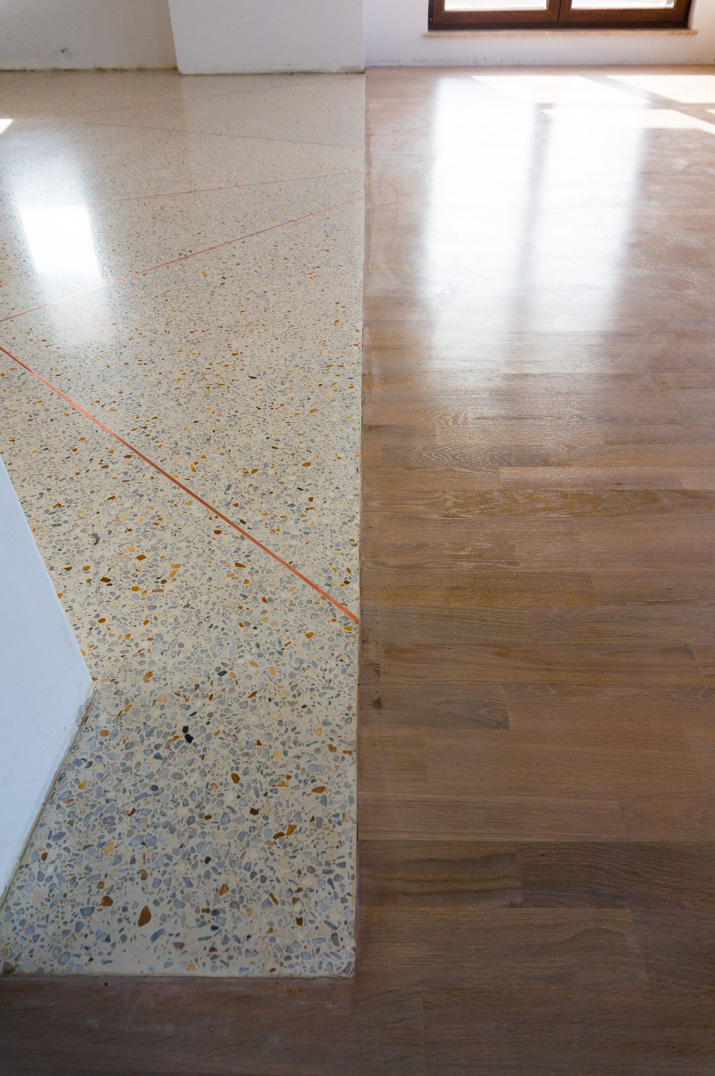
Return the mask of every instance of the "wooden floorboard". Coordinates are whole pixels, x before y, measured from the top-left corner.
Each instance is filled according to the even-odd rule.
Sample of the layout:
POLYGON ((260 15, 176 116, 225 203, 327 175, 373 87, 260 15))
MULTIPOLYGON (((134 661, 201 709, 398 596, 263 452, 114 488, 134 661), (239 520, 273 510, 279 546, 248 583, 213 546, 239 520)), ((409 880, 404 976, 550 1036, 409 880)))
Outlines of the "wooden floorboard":
MULTIPOLYGON (((715 353, 712 331, 715 142, 707 129, 634 123, 632 94, 607 115, 550 95, 562 76, 520 71, 520 91, 478 71, 376 70, 368 74, 368 141, 359 785, 360 865, 358 972, 347 983, 4 979, 0 991, 1 1073, 286 1074, 474 1074, 480 1076, 715 1076, 715 353)), ((700 105, 667 98, 667 70, 657 96, 640 96, 638 108, 694 115, 712 124, 715 75, 693 69, 700 105)), ((607 71, 580 71, 577 77, 614 88, 607 71)))

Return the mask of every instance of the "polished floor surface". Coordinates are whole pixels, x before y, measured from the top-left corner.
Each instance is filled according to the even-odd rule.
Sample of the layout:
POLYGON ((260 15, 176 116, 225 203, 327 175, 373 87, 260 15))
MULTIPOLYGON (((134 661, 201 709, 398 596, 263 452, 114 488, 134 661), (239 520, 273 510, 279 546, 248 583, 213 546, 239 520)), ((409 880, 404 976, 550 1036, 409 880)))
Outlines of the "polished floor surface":
POLYGON ((427 1072, 511 1076, 647 1076, 715 1073, 715 571, 715 72, 615 71, 371 72, 368 82, 367 268, 365 282, 365 367, 360 778, 361 966, 421 997, 420 1059, 427 1072))
POLYGON ((367 78, 368 160, 364 362, 358 966, 354 979, 325 983, 110 979, 94 990, 85 979, 7 979, 3 1033, 12 1072, 106 1072, 286 1074, 474 1074, 492 1076, 711 1076, 715 1071, 715 792, 714 464, 715 75, 712 69, 370 71, 367 78))
POLYGON ((7 74, 0 76, 1 115, 12 119, 1 135, 0 389, 3 403, 0 449, 97 686, 96 696, 0 913, 0 956, 15 973, 337 975, 349 973, 354 963, 355 827, 355 702, 357 642, 364 79, 335 76, 182 78, 175 73, 7 74))

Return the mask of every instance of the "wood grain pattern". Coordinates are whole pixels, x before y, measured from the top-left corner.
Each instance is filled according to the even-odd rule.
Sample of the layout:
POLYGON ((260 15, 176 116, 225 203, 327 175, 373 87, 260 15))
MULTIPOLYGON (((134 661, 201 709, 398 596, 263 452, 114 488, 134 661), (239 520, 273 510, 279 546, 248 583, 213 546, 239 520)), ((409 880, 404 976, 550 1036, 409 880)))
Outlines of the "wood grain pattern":
MULTIPOLYGON (((605 251, 589 216, 612 213, 625 177, 613 153, 600 142, 610 191, 561 157, 571 179, 545 188, 548 208, 524 211, 528 236, 510 226, 521 188, 510 150, 489 133, 489 124, 510 123, 497 101, 475 89, 479 73, 382 72, 369 76, 372 156, 366 280, 366 417, 371 455, 364 482, 363 649, 361 724, 362 973, 378 967, 387 980, 422 984, 426 1071, 501 1076, 645 1076, 713 1073, 715 992, 709 924, 715 910, 715 576, 715 437, 706 422, 715 414, 715 353, 704 332, 713 266, 698 257, 687 305, 660 300, 680 266, 668 239, 687 215, 671 202, 665 177, 683 140, 647 142, 625 260, 635 271, 619 277, 619 299, 597 310, 597 283, 580 258, 598 263, 605 251), (474 149, 456 117, 471 117, 481 150, 474 149), (491 194, 489 213, 477 202, 485 189, 491 194), (522 257, 509 263, 509 241, 522 257)), ((555 76, 511 79, 524 98, 555 76)), ((536 122, 536 176, 539 152, 556 152, 536 122)), ((685 199, 703 206, 704 184, 690 181, 685 199)), ((698 139, 697 160, 714 160, 712 145, 698 139)))
POLYGON ((360 691, 360 875, 358 973, 348 982, 1 980, 0 985, 0 1070, 4 1076, 104 1073, 393 1076, 714 1076, 715 1063, 715 381, 712 181, 715 141, 706 130, 636 124, 651 108, 713 120, 715 80, 711 69, 687 71, 708 101, 686 105, 667 97, 669 71, 661 68, 659 96, 625 93, 599 113, 582 101, 615 85, 609 72, 414 71, 376 70, 368 74, 368 177, 365 325, 362 665, 360 691))

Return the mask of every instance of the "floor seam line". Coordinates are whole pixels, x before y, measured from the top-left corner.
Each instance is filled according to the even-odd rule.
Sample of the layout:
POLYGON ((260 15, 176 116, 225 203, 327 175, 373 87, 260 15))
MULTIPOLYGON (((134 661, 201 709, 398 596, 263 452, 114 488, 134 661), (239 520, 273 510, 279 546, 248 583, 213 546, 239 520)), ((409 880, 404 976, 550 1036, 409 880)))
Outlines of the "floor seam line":
POLYGON ((356 145, 308 140, 300 140, 285 138, 273 138, 266 136, 247 135, 228 132, 217 132, 180 128, 168 128, 157 126, 115 123, 104 121, 73 120, 68 122, 73 122, 80 125, 97 126, 107 126, 125 129, 156 131, 203 136, 219 137, 258 141, 272 142, 282 144, 323 146, 329 148, 339 148, 356 151, 362 148, 356 145))
MULTIPOLYGON (((93 201, 85 201, 74 203, 63 203, 57 206, 41 207, 44 208, 64 208, 66 204, 88 206, 106 206, 136 200, 178 197, 227 190, 236 190, 274 185, 282 183, 307 182, 319 179, 339 178, 343 177, 364 174, 363 168, 349 171, 285 178, 254 183, 226 184, 208 188, 198 188, 181 191, 160 192, 93 201)), ((17 215, 11 211, 4 211, 0 216, 4 217, 17 215)))
POLYGON ((266 227, 213 245, 142 269, 133 271, 122 276, 82 290, 10 315, 0 318, 0 324, 15 320, 34 312, 120 284, 174 264, 178 264, 229 245, 299 222, 343 206, 362 200, 365 195, 359 195, 344 201, 266 227))
POLYGON ((172 475, 109 427, 103 423, 69 396, 0 344, 0 351, 83 415, 184 492, 243 536, 309 586, 355 623, 359 623, 358 617, 310 579, 232 520, 221 511, 172 475))

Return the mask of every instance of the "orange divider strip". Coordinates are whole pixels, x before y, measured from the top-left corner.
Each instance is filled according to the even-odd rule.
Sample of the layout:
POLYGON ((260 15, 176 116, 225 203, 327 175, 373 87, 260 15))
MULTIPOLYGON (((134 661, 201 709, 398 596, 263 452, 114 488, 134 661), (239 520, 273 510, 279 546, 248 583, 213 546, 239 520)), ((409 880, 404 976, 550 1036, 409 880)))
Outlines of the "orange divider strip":
MULTIPOLYGON (((85 206, 105 206, 132 201, 146 201, 152 199, 168 198, 249 188, 253 189, 267 186, 309 181, 321 179, 336 178, 363 174, 361 169, 346 171, 320 174, 308 176, 301 176, 249 183, 235 183, 206 188, 197 188, 178 191, 163 191, 99 200, 84 201, 78 204, 85 206)), ((12 215, 11 211, 3 211, 0 216, 8 216, 12 215)))
POLYGON ((220 132, 203 129, 175 128, 152 125, 144 125, 98 120, 94 121, 77 119, 63 116, 60 121, 77 125, 106 126, 128 129, 199 135, 210 137, 221 137, 242 140, 264 141, 300 145, 311 145, 336 148, 349 149, 356 148, 348 144, 299 139, 281 138, 277 137, 241 134, 232 132, 220 132))
POLYGON ((32 308, 0 318, 0 323, 6 322, 46 308, 147 274, 157 269, 185 261, 203 254, 238 242, 309 218, 352 203, 361 200, 364 196, 360 195, 346 200, 302 215, 222 242, 194 252, 171 259, 143 269, 137 270, 94 286, 45 303, 39 304, 32 308))
POLYGON ((0 351, 73 407, 121 444, 184 492, 247 539, 313 589, 354 622, 359 623, 358 617, 311 580, 233 521, 213 505, 166 471, 154 461, 128 442, 34 370, 27 364, 0 345, 0 351))

